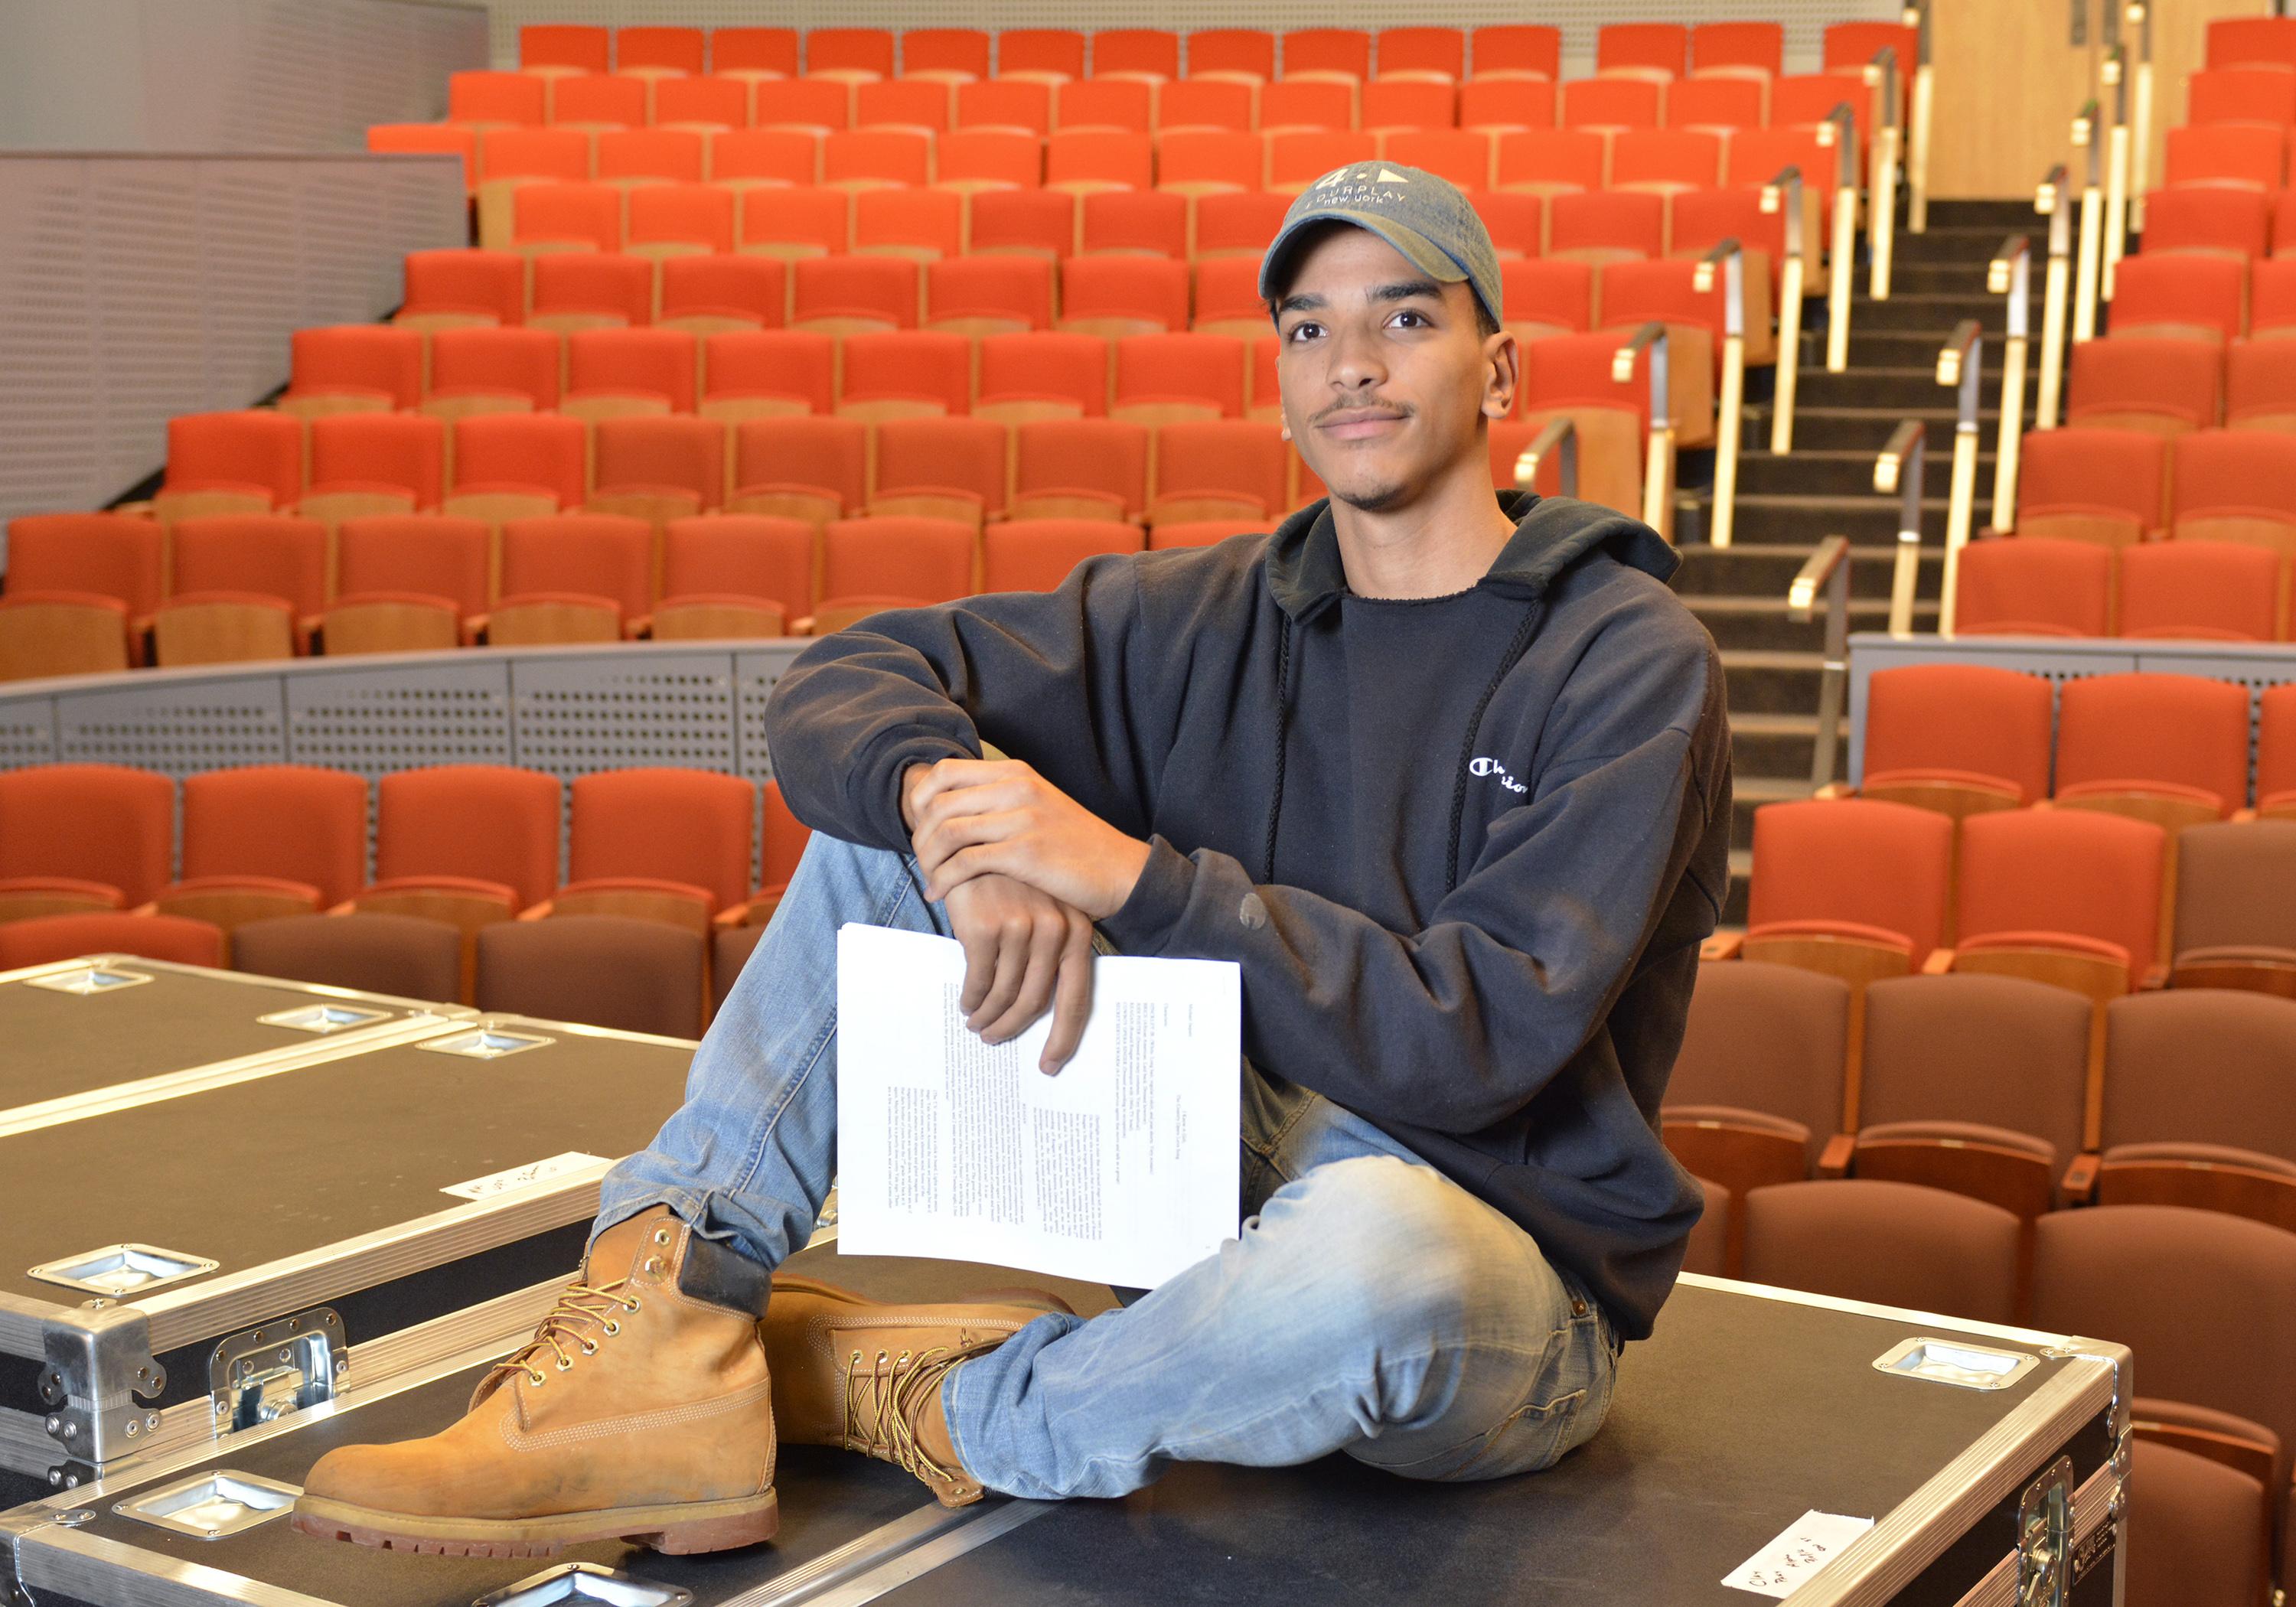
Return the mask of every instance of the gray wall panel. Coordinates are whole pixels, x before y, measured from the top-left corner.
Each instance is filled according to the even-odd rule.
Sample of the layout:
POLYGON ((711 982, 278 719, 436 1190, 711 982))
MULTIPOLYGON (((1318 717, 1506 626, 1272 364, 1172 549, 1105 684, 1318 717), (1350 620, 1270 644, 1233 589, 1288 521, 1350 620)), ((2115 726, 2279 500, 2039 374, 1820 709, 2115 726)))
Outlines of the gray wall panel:
POLYGON ((448 0, 0 0, 0 149, 145 152, 253 151, 297 152, 361 150, 370 123, 435 119, 443 115, 449 72, 487 64, 488 20, 481 10, 448 0))
POLYGON ((378 318, 399 303, 406 251, 465 243, 468 225, 458 163, 430 156, 156 157, 0 154, 0 521, 24 512, 100 507, 162 465, 166 421, 177 414, 250 406, 286 381, 290 333, 299 326, 378 318))

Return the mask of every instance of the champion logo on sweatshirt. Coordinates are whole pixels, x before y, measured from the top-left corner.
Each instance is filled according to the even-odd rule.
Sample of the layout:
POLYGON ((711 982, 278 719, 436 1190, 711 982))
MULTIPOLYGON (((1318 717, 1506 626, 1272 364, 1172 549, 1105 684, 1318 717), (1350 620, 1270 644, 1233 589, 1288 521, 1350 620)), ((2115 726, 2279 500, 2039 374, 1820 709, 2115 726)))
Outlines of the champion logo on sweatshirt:
POLYGON ((1527 792, 1527 786, 1515 778, 1497 760, 1486 757, 1474 757, 1469 762, 1467 767, 1471 775, 1479 777, 1497 776, 1501 785, 1509 791, 1519 794, 1527 792))

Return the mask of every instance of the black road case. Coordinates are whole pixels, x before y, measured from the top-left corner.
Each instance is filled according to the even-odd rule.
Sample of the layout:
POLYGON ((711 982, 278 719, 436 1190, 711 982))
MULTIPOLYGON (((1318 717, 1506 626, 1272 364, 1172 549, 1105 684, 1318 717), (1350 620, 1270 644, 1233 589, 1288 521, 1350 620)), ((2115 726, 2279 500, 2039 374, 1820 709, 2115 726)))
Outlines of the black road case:
POLYGON ((0 1505, 81 1484, 120 1464, 208 1440, 219 1424, 258 1422, 329 1396, 342 1379, 422 1366, 431 1358, 406 1331, 474 1308, 507 1337, 531 1327, 577 1261, 609 1162, 644 1145, 680 1100, 693 1043, 504 1015, 430 1021, 420 1037, 349 1036, 308 1045, 289 1070, 221 1081, 15 1132, 0 1131, 0 1505))
MULTIPOLYGON (((775 1545, 712 1556, 674 1559, 611 1545, 578 1548, 552 1565, 385 1554, 306 1538, 278 1520, 311 1463, 332 1446, 435 1432, 459 1414, 480 1360, 466 1352, 430 1378, 357 1386, 324 1413, 250 1430, 226 1444, 0 1516, 20 1582, 43 1607, 125 1602, 274 1603, 275 1607, 436 1607, 582 1602, 760 1607, 976 1607, 986 1603, 1098 1607, 1193 1601, 1341 1603, 1570 1603, 1740 1606, 1766 1598, 1720 1582, 1810 1509, 1878 1521, 1792 1595, 1797 1607, 1891 1603, 1912 1607, 2118 1607, 2131 1382, 2125 1348, 1686 1276, 1648 1342, 1628 1348, 1611 1419, 1595 1440, 1542 1474, 1480 1484, 1414 1485, 1338 1457, 1296 1469, 1257 1470, 1189 1464, 1123 1501, 1046 1504, 999 1500, 944 1513, 907 1475, 847 1454, 791 1447, 779 1473, 784 1529, 775 1545)), ((878 1292, 945 1298, 968 1278, 1009 1283, 1014 1275, 813 1251, 802 1269, 878 1292)))
POLYGON ((24 1131, 181 1093, 258 1078, 292 1067, 317 1039, 390 1041, 435 1029, 447 1021, 475 1013, 460 1007, 115 955, 103 955, 2 972, 0 980, 0 1135, 24 1131))

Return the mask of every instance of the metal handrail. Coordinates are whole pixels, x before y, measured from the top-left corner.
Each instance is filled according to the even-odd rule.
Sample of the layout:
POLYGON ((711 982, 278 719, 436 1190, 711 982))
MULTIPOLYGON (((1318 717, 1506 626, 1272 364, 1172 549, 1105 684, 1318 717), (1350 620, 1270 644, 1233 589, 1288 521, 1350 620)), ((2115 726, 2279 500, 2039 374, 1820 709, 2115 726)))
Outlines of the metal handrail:
POLYGON ((1925 424, 1922 420, 1911 419, 1901 422, 1876 461, 1874 481, 1877 493, 1900 496, 1900 513, 1888 626, 1890 635, 1902 638, 1912 635, 1912 615, 1918 580, 1923 497, 1926 462, 1925 424))
POLYGON ((1762 215, 1781 215, 1784 227, 1784 258, 1781 264, 1777 352, 1770 447, 1774 455, 1791 451, 1798 384, 1803 301, 1808 277, 1808 245, 1804 213, 1804 183, 1798 165, 1787 165, 1760 189, 1759 206, 1762 215))
POLYGON ((1819 142, 1837 149, 1834 207, 1828 258, 1829 322, 1826 368, 1829 373, 1846 373, 1847 367, 1857 194, 1855 112, 1846 102, 1837 103, 1817 127, 1819 142))
POLYGON ((1908 114, 1907 186, 1909 192, 1907 228, 1911 234, 1925 234, 1928 225, 1929 160, 1934 102, 1934 77, 1931 63, 1931 30, 1928 0, 1911 0, 1902 12, 1902 21, 1918 29, 1918 62, 1914 72, 1912 102, 1908 114))
POLYGON ((1846 681, 1850 544, 1846 537, 1835 534, 1823 538, 1790 585, 1787 598, 1790 619, 1805 624, 1812 618, 1821 587, 1824 591, 1825 634, 1812 775, 1813 785, 1823 788, 1833 780, 1844 688, 1846 681))
POLYGON ((1971 534, 1979 442, 1979 405, 1982 363, 1982 328, 1975 318, 1960 321, 1939 354, 1936 373, 1939 385, 1956 389, 1958 392, 1939 621, 1939 635, 1951 636, 1953 629, 1954 595, 1959 556, 1971 534))
POLYGON ((1708 541, 1718 548, 1730 545, 1734 528, 1734 505, 1742 429, 1745 355, 1745 316, 1744 252, 1739 241, 1733 236, 1715 244, 1693 265, 1693 291, 1701 295, 1712 293, 1717 266, 1722 271, 1724 319, 1720 389, 1718 400, 1712 519, 1708 541))
POLYGON ((1880 89, 1881 114, 1876 122, 1870 159, 1871 175, 1868 187, 1869 296, 1877 302, 1890 299, 1898 171, 1900 140, 1899 70, 1895 48, 1885 45, 1876 52, 1862 71, 1866 83, 1880 89))
POLYGON ((2152 130, 2155 107, 2151 6, 2146 0, 2128 0, 2124 12, 2125 20, 2136 35, 2136 56, 2133 69, 2130 159, 2128 189, 2130 209, 2128 225, 2140 234, 2144 229, 2145 198, 2149 184, 2152 130))
POLYGON ((2073 121, 2070 133, 2072 145, 2087 152, 2086 182, 2082 192, 2072 339, 2078 344, 2095 338, 2098 300, 2103 212, 2099 122, 2102 109, 2094 95, 2085 102, 2073 121))
POLYGON ((1578 492, 1578 436, 1574 422, 1567 415, 1549 418, 1529 444, 1518 455, 1513 471, 1517 489, 1535 492, 1538 476, 1550 455, 1555 460, 1560 496, 1577 498, 1578 492))
POLYGON ((2105 213, 2100 290, 2100 298, 2109 303, 2114 297, 2117 266, 2125 252, 2129 206, 2130 133, 2128 126, 2128 85, 2125 46, 2116 42, 2100 62, 2100 83, 2112 92, 2112 120, 2106 137, 2105 213))
POLYGON ((1611 374, 1614 384, 1631 384, 1637 357, 1647 352, 1650 419, 1644 481, 1643 516, 1644 522, 1670 542, 1672 538, 1671 500, 1674 463, 1674 428, 1669 408, 1669 343, 1664 324, 1656 320, 1644 322, 1613 354, 1611 374))
POLYGON ((2040 371, 2036 405, 2036 429, 2045 430, 2056 429, 2065 367, 2067 309, 2071 276, 2070 213, 2067 167, 2062 162, 2053 165, 2036 190, 2035 212, 2049 218, 2040 371))
POLYGON ((1988 266, 1988 290, 2005 297, 2005 329, 1991 521, 1995 530, 2013 529, 2017 497, 2017 477, 2023 424, 2022 411, 2030 331, 2031 242, 2026 234, 2008 236, 1988 266))

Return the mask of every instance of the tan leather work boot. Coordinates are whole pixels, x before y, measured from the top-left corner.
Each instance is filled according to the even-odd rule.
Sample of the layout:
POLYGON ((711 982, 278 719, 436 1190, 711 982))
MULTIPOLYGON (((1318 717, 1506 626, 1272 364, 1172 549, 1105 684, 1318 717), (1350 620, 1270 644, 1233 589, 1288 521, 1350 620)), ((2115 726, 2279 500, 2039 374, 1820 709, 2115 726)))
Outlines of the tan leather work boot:
POLYGON ((941 1406, 940 1386, 958 1364, 994 1349, 1037 1316, 1070 1308, 1059 1297, 1038 1291, 998 1291, 995 1302, 900 1305, 880 1303, 816 1280, 786 1275, 775 1278, 760 1331, 775 1381, 776 1422, 791 1442, 840 1447, 896 1464, 921 1479, 946 1507, 980 1501, 984 1488, 964 1468, 954 1448, 941 1406))
POLYGON ((383 1548, 454 1555, 544 1558, 580 1542, 617 1538, 672 1553, 711 1552, 768 1540, 776 1532, 775 1444, 769 1373, 757 1324, 770 1283, 768 1269, 692 1232, 666 1208, 653 1208, 605 1232, 529 1344, 500 1364, 479 1384, 465 1418, 428 1439, 332 1450, 310 1471, 292 1521, 302 1533, 383 1548))

